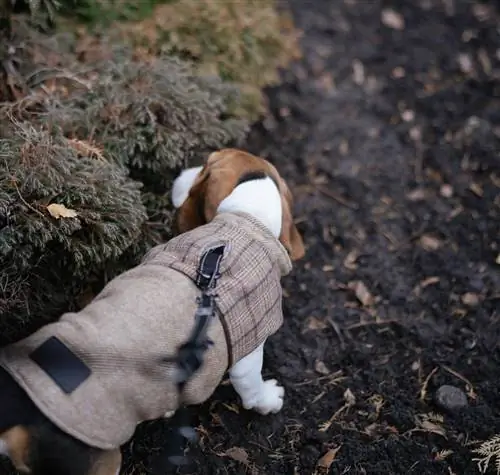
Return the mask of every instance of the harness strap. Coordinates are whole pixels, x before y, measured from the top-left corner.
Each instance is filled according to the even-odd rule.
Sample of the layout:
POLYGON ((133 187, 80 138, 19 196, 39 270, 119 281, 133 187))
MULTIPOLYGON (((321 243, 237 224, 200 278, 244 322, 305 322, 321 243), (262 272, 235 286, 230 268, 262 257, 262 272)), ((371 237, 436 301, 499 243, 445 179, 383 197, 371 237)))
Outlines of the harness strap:
POLYGON ((152 463, 163 471, 166 465, 175 466, 185 465, 188 461, 184 454, 186 440, 193 442, 197 440, 196 432, 190 424, 190 418, 186 407, 183 402, 183 394, 185 386, 203 364, 203 357, 205 352, 213 343, 207 336, 209 326, 216 312, 215 300, 217 296, 214 292, 220 273, 220 267, 224 254, 225 246, 221 245, 208 249, 202 256, 197 271, 196 285, 201 291, 201 296, 197 299, 198 305, 195 315, 195 324, 190 336, 186 342, 180 346, 176 356, 164 358, 164 362, 176 363, 177 368, 176 381, 179 398, 179 407, 172 419, 175 423, 172 435, 169 439, 169 445, 155 457, 152 463))

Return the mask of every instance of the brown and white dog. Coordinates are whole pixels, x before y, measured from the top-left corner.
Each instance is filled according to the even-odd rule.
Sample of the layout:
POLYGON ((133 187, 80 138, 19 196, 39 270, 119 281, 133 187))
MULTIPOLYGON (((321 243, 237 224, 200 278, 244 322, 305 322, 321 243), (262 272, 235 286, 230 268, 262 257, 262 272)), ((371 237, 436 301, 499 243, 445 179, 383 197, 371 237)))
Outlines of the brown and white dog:
POLYGON ((186 391, 188 404, 200 404, 211 395, 228 369, 232 385, 241 398, 243 407, 264 414, 279 412, 283 406, 284 389, 273 379, 264 381, 262 377, 263 349, 266 338, 280 327, 282 317, 280 277, 290 271, 292 261, 304 256, 303 241, 292 220, 292 193, 275 168, 266 160, 236 149, 225 149, 211 154, 204 166, 184 170, 174 182, 171 199, 178 210, 176 220, 178 236, 167 243, 153 249, 139 266, 117 277, 83 311, 63 315, 59 321, 42 328, 26 339, 0 350, 0 454, 8 455, 18 471, 35 475, 114 475, 119 473, 121 462, 120 445, 130 438, 136 425, 144 420, 155 419, 175 410, 178 402, 171 371, 159 363, 161 356, 171 355, 190 332, 199 292, 190 273, 192 260, 199 258, 202 247, 213 242, 224 242, 229 252, 220 269, 220 289, 219 316, 209 329, 209 336, 215 343, 207 352, 204 364, 186 391), (225 320, 227 314, 239 323, 235 326, 225 320), (116 333, 124 334, 120 342, 113 341, 116 333), (238 298, 223 293, 245 292, 238 298), (265 315, 255 316, 263 307, 265 315))

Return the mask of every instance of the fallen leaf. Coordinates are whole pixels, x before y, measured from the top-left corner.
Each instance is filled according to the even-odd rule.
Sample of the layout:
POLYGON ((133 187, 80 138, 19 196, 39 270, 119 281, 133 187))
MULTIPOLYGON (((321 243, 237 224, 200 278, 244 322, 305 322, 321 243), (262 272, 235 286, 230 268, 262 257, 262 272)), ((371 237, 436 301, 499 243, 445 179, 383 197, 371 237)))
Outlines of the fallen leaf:
POLYGON ((463 304, 468 306, 471 307, 477 306, 479 303, 479 296, 475 293, 471 292, 467 292, 461 296, 461 300, 463 304))
POLYGON ((343 262, 344 267, 345 267, 350 270, 354 270, 358 267, 356 263, 357 260, 359 256, 357 252, 355 251, 350 251, 346 257, 343 262))
POLYGON ((442 244, 442 242, 437 238, 431 235, 425 234, 420 237, 419 242, 422 247, 423 248, 427 251, 434 251, 440 248, 442 244))
POLYGON ((64 205, 55 203, 53 203, 47 206, 47 210, 51 216, 56 219, 65 218, 74 218, 78 216, 77 212, 75 210, 66 208, 64 205))
POLYGON ((353 70, 353 79, 354 83, 358 85, 362 85, 364 83, 365 79, 365 71, 364 66, 362 62, 356 59, 353 62, 352 66, 353 70))
POLYGON ((314 367, 315 367, 315 371, 321 374, 326 375, 330 374, 330 370, 327 367, 324 362, 320 360, 316 360, 314 367))
POLYGON ((339 447, 333 448, 329 450, 318 460, 317 465, 318 468, 328 471, 330 467, 334 461, 341 447, 340 445, 339 447))
POLYGON ((307 318, 306 325, 306 330, 321 330, 326 329, 328 325, 326 323, 319 319, 313 316, 311 316, 307 318))
POLYGON ((409 200, 413 202, 421 201, 425 200, 428 196, 428 192, 425 189, 421 188, 417 188, 406 194, 408 195, 406 195, 409 200))
POLYGON ((461 71, 466 74, 470 74, 473 70, 474 69, 472 60, 470 56, 471 55, 465 54, 467 53, 462 53, 458 55, 458 61, 461 71))
POLYGON ((354 395, 350 389, 348 388, 347 388, 343 395, 344 399, 345 400, 347 405, 352 406, 356 403, 356 399, 354 395))
POLYGON ((392 70, 392 77, 397 79, 402 78, 405 76, 406 72, 404 68, 399 66, 392 70))
POLYGON ((474 193, 475 195, 482 198, 484 193, 482 188, 479 184, 475 183, 472 183, 469 187, 470 191, 474 193))
POLYGON ((420 414, 415 416, 415 421, 418 429, 426 432, 433 433, 443 436, 446 436, 446 430, 442 427, 443 419, 441 415, 430 413, 428 414, 420 414))
POLYGON ((238 447, 234 447, 229 449, 222 455, 224 455, 234 460, 244 464, 248 464, 249 460, 249 456, 247 452, 242 448, 238 447))
POLYGON ((419 284, 421 288, 424 288, 430 285, 432 285, 440 282, 440 278, 436 276, 431 276, 433 277, 429 277, 421 281, 420 284, 419 284))
POLYGON ((381 16, 381 20, 384 25, 390 28, 397 30, 403 30, 405 26, 405 21, 403 16, 399 13, 391 9, 383 9, 381 16))
POLYGON ((356 298, 360 301, 363 306, 369 306, 373 304, 375 300, 373 296, 362 281, 349 282, 349 288, 354 291, 356 298))

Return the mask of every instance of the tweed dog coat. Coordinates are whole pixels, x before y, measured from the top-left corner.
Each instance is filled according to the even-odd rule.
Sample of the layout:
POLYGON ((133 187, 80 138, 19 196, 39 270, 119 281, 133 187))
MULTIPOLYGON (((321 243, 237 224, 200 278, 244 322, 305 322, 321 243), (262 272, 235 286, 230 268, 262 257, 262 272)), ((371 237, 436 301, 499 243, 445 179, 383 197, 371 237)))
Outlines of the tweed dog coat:
POLYGON ((207 249, 222 244, 225 248, 216 289, 217 316, 212 321, 207 334, 214 343, 205 354, 204 364, 188 383, 183 396, 187 404, 198 404, 209 398, 230 366, 252 351, 281 326, 283 318, 280 277, 289 273, 292 266, 286 250, 265 226, 249 215, 242 213, 224 213, 217 216, 209 223, 172 239, 166 244, 156 246, 145 257, 141 264, 112 280, 90 304, 78 313, 65 313, 58 322, 43 327, 32 335, 0 351, 0 363, 16 380, 42 412, 62 430, 89 445, 103 449, 114 449, 129 440, 139 422, 158 418, 178 407, 178 394, 174 379, 175 366, 160 360, 175 354, 177 349, 190 335, 200 292, 194 283, 200 258, 207 249))

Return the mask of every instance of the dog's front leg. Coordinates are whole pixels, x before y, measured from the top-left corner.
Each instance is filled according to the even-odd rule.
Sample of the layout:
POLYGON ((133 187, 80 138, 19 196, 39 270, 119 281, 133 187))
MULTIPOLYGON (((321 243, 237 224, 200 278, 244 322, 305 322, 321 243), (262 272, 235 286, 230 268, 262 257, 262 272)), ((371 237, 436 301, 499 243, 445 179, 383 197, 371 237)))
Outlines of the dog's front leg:
POLYGON ((263 362, 263 357, 264 343, 252 352, 233 365, 229 372, 231 382, 234 388, 241 398, 244 409, 252 409, 264 415, 279 412, 283 406, 284 388, 278 385, 275 379, 264 381, 261 374, 263 362))

